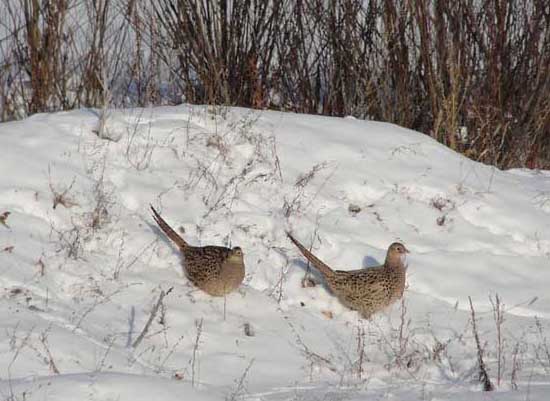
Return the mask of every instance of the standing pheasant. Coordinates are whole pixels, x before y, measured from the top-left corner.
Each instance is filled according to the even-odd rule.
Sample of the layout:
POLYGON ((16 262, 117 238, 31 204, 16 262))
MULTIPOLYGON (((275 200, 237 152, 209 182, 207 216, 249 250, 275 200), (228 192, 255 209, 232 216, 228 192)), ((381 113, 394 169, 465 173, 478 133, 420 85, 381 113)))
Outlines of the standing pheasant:
POLYGON ((244 279, 245 269, 243 253, 240 247, 229 248, 218 246, 209 246, 197 247, 189 245, 183 238, 170 227, 155 209, 151 206, 154 220, 167 236, 179 247, 184 259, 183 263, 185 273, 189 280, 196 286, 210 295, 215 296, 222 296, 233 291, 238 288, 244 279))
POLYGON ((396 242, 389 246, 384 264, 379 266, 369 268, 347 271, 333 270, 309 251, 289 233, 287 232, 288 237, 298 248, 301 252, 322 274, 330 290, 344 305, 353 310, 357 310, 364 318, 368 318, 390 305, 402 297, 405 288, 406 274, 405 258, 408 251, 403 244, 396 242))

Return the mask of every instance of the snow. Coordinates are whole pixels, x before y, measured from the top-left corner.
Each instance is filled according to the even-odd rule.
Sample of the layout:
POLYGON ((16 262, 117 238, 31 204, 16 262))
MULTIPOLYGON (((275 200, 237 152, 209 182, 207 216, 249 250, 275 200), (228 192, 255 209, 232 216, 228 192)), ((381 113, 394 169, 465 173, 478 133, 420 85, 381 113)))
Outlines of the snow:
POLYGON ((182 400, 238 399, 259 400, 395 399, 404 400, 547 400, 550 387, 550 172, 523 170, 502 171, 467 159, 419 133, 385 123, 264 111, 193 106, 110 110, 99 139, 100 111, 90 110, 35 115, 25 120, 0 124, 0 213, 11 212, 0 229, 0 396, 12 400, 182 400), (367 322, 335 300, 314 271, 315 287, 302 287, 306 262, 284 235, 289 230, 329 265, 343 270, 380 264, 390 243, 399 239, 411 250, 405 299, 367 322), (180 256, 150 218, 149 203, 159 208, 164 218, 192 244, 238 245, 244 249, 247 274, 242 288, 225 299, 210 297, 192 287, 182 273, 180 256), (484 358, 496 392, 483 392, 477 379, 478 365, 468 297, 472 297, 484 358), (491 304, 498 294, 503 303, 501 383, 497 386, 498 337, 491 304), (161 293, 173 287, 142 342, 133 347, 161 293))

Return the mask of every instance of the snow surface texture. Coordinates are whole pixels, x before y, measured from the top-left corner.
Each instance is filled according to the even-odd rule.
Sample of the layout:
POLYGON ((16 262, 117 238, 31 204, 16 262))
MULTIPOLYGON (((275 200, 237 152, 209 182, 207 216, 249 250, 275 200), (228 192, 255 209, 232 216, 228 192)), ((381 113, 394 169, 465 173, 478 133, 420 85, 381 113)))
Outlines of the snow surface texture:
POLYGON ((549 400, 550 387, 550 172, 519 170, 505 172, 470 161, 421 134, 388 124, 358 120, 234 109, 183 106, 112 111, 104 118, 94 110, 36 115, 23 121, 0 124, 0 213, 11 212, 0 226, 0 398, 12 400, 365 400, 549 400), (350 269, 382 263, 389 243, 402 240, 411 251, 405 300, 365 322, 330 295, 316 271, 304 282, 307 264, 285 235, 287 229, 334 268, 350 269), (211 298, 192 287, 183 275, 179 253, 152 222, 149 209, 150 202, 192 244, 242 246, 248 271, 241 290, 224 298, 211 298), (482 392, 478 377, 478 356, 472 328, 468 296, 472 297, 483 357, 496 392, 482 392), (504 315, 499 339, 494 310, 498 293, 504 315), (143 338, 138 339, 150 317, 154 317, 143 338), (155 309, 162 291, 166 295, 155 309))

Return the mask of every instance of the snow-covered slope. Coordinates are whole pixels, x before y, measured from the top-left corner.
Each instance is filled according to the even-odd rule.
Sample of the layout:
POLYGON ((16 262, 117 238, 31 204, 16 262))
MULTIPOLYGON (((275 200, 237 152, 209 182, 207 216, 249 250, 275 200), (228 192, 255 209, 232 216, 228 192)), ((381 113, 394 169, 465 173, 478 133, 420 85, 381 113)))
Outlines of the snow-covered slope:
POLYGON ((27 400, 170 400, 193 399, 310 400, 355 399, 546 400, 550 391, 550 208, 550 172, 519 170, 503 172, 471 161, 416 132, 383 123, 249 110, 183 106, 111 111, 102 128, 97 111, 87 110, 34 116, 24 121, 0 124, 0 213, 11 212, 0 227, 0 394, 2 399, 27 400), (400 239, 411 251, 405 300, 366 322, 332 297, 314 271, 315 287, 303 286, 306 263, 284 234, 288 229, 328 264, 344 270, 381 263, 389 243, 400 239), (193 244, 240 245, 244 250, 247 273, 242 290, 223 299, 210 297, 194 289, 182 275, 180 255, 150 219, 150 203, 193 244), (478 362, 468 297, 472 298, 485 363, 498 393, 482 393, 478 378, 478 362), (162 292, 172 288, 163 300, 144 338, 133 346, 149 319, 162 292), (498 293, 505 319, 500 326, 495 324, 494 309, 498 293))

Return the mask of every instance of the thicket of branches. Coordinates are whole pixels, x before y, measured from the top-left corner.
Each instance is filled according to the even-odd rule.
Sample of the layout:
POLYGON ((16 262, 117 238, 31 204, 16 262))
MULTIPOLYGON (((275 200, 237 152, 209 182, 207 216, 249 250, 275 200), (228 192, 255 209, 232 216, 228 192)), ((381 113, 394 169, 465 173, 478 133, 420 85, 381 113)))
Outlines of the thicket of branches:
POLYGON ((390 122, 421 131, 474 159, 503 168, 513 167, 550 168, 550 3, 545 0, 467 0, 461 1, 419 0, 146 0, 0 0, 0 109, 2 121, 33 113, 81 107, 126 106, 188 102, 277 109, 337 116, 347 115, 390 122))

